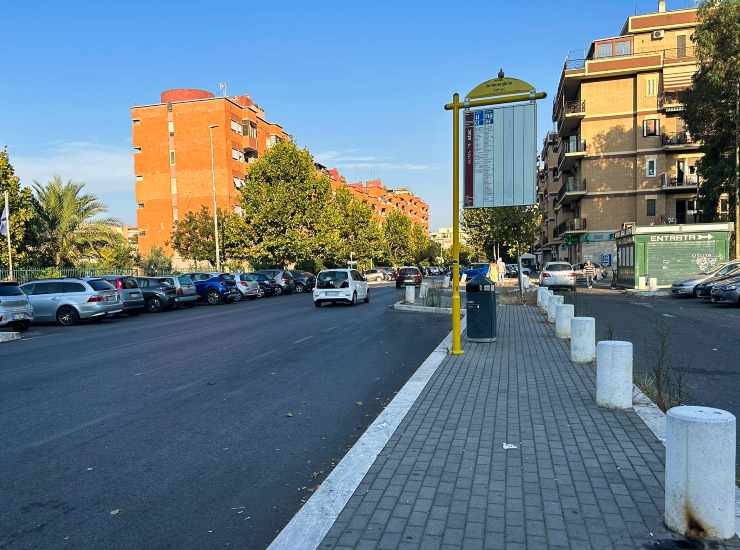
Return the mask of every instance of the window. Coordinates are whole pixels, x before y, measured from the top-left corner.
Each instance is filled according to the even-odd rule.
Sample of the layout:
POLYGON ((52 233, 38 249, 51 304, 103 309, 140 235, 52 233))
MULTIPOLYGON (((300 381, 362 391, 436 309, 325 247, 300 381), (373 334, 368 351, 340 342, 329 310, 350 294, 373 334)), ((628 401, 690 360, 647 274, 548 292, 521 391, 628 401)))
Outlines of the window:
POLYGON ((721 197, 719 201, 718 208, 719 214, 724 215, 730 214, 729 213, 729 198, 725 197, 721 197))
POLYGON ((139 182, 143 181, 143 176, 136 176, 136 181, 139 182))
POLYGON ((655 156, 646 157, 645 172, 647 177, 655 177, 657 170, 657 160, 655 156))
POLYGON ((657 79, 653 78, 648 78, 646 81, 646 95, 649 97, 653 97, 657 96, 657 79))
POLYGON ((87 281, 92 288, 97 291, 110 290, 114 289, 114 286, 102 279, 94 279, 87 281))
POLYGON ((238 122, 234 120, 231 120, 231 127, 232 131, 241 135, 243 134, 243 129, 242 125, 238 122))
POLYGON ((656 216, 656 199, 652 198, 648 198, 647 200, 646 198, 646 214, 648 217, 652 217, 656 216))
POLYGON ((660 133, 660 123, 659 119, 644 119, 643 122, 643 137, 658 136, 660 133))
POLYGON ((134 155, 140 154, 141 152, 141 147, 135 146, 133 147, 134 153, 134 155))
POLYGON ((174 135, 174 122, 172 121, 168 121, 168 131, 170 136, 174 135))
POLYGON ((179 220, 179 212, 177 207, 176 206, 172 208, 172 214, 174 222, 179 220))
POLYGON ((137 208, 144 208, 144 203, 137 203, 137 208))
POLYGON ((616 55, 620 56, 631 55, 631 41, 621 41, 615 43, 616 49, 616 55))
POLYGON ((169 153, 169 162, 171 166, 174 166, 175 164, 175 152, 174 150, 170 150, 169 153))
POLYGON ((240 189, 244 184, 244 180, 236 176, 234 176, 233 179, 234 186, 238 189, 240 189))
POLYGON ((597 51, 597 58, 612 57, 612 43, 604 43, 599 45, 597 51))
POLYGON ((173 108, 172 103, 167 103, 167 110, 168 112, 172 112, 173 108))
POLYGON ((177 182, 176 178, 171 178, 170 180, 171 188, 171 192, 172 194, 176 194, 177 192, 177 182))
POLYGON ((232 159, 236 160, 240 162, 244 162, 244 153, 241 151, 236 149, 232 149, 232 159))
POLYGON ((135 126, 141 124, 141 120, 139 119, 132 119, 132 124, 135 126))

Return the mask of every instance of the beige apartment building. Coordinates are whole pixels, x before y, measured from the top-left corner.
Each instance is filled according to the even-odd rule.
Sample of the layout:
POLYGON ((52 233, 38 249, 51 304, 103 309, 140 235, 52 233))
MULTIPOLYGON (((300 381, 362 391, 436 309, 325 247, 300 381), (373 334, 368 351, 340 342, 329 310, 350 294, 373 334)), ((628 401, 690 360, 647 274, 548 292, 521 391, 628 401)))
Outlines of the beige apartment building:
POLYGON ((678 93, 691 85, 691 78, 697 68, 691 36, 697 23, 697 9, 666 11, 662 0, 656 13, 629 16, 619 36, 594 40, 584 55, 567 57, 553 106, 553 119, 556 130, 546 136, 541 155, 539 177, 539 196, 546 220, 537 250, 540 260, 561 259, 574 263, 587 260, 603 261, 617 253, 613 233, 630 224, 647 225, 694 223, 699 220, 695 198, 700 184, 695 164, 701 156, 699 148, 684 127, 678 93))

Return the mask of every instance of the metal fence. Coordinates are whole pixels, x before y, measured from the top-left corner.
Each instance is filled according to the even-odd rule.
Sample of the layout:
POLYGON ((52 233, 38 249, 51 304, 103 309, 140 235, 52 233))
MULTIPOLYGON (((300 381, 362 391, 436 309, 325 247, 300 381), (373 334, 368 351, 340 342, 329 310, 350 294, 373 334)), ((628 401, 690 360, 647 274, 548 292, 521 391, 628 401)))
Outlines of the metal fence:
MULTIPOLYGON (((46 278, 73 277, 92 277, 113 274, 129 275, 138 276, 143 274, 138 268, 118 270, 112 269, 90 268, 59 268, 50 267, 46 268, 22 268, 13 270, 13 279, 21 284, 34 280, 46 278)), ((9 270, 4 268, 0 268, 0 280, 6 280, 10 278, 9 270)))

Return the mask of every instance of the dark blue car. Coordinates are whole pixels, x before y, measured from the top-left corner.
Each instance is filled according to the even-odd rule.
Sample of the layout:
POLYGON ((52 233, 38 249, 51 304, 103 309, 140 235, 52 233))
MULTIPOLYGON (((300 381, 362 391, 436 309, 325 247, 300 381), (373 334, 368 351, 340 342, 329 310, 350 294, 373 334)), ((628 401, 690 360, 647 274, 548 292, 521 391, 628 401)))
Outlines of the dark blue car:
POLYGON ((472 263, 468 269, 463 270, 463 272, 466 276, 468 281, 478 276, 485 276, 488 274, 489 264, 487 263, 472 263))
POLYGON ((204 300, 210 305, 215 305, 225 303, 231 303, 239 300, 241 296, 233 276, 229 274, 212 272, 193 272, 187 274, 193 281, 200 300, 204 300))

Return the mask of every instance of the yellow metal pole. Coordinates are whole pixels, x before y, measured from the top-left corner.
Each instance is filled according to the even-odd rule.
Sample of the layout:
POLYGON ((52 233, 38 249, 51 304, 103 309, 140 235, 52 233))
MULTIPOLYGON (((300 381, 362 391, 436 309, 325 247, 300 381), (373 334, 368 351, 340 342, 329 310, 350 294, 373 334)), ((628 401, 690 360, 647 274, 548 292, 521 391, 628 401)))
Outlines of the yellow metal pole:
POLYGON ((452 282, 452 355, 460 355, 464 353, 461 346, 461 336, 460 313, 461 304, 459 283, 460 279, 459 258, 460 254, 459 231, 459 152, 460 129, 459 120, 460 105, 458 93, 453 93, 453 100, 453 179, 453 194, 452 198, 453 218, 453 230, 452 261, 453 265, 452 282))

